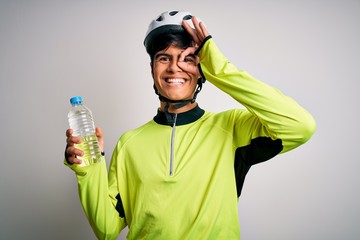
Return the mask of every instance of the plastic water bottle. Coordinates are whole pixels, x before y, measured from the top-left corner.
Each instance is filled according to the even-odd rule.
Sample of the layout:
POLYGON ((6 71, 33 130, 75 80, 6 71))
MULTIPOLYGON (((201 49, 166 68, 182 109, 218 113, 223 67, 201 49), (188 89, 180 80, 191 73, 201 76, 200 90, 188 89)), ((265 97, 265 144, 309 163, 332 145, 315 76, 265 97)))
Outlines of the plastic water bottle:
POLYGON ((72 107, 68 114, 68 119, 70 128, 73 129, 73 136, 81 136, 82 140, 81 144, 76 144, 75 147, 82 150, 84 153, 83 157, 78 156, 76 157, 82 160, 81 166, 87 166, 100 161, 101 159, 101 153, 99 145, 98 140, 95 134, 95 125, 93 119, 92 113, 90 109, 83 105, 83 100, 81 96, 74 96, 70 100, 72 107))

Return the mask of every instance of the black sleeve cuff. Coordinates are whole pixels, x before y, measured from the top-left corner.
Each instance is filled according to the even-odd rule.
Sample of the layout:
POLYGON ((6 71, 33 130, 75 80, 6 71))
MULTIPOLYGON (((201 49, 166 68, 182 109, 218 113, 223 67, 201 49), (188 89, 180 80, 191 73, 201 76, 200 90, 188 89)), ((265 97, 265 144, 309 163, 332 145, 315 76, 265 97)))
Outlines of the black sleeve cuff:
POLYGON ((205 43, 210 39, 213 37, 210 35, 208 35, 203 41, 195 52, 195 55, 199 55, 198 54, 202 48, 205 43))

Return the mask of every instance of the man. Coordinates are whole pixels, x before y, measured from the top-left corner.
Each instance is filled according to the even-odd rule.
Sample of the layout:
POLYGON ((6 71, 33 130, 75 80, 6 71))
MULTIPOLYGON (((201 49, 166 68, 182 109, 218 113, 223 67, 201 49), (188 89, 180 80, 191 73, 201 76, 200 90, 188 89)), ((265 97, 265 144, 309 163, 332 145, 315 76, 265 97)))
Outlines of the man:
MULTIPOLYGON (((238 216, 238 201, 246 174, 252 165, 268 160, 276 155, 290 150, 306 142, 315 130, 315 122, 310 114, 293 100, 272 87, 255 79, 244 71, 239 70, 226 59, 219 50, 202 22, 187 12, 172 11, 163 13, 150 24, 144 43, 151 60, 151 71, 154 83, 154 88, 160 99, 160 108, 153 119, 136 129, 126 132, 120 139, 113 153, 108 174, 105 161, 85 167, 76 165, 81 161, 75 157, 83 153, 73 145, 80 142, 80 138, 71 135, 72 129, 67 130, 66 164, 76 172, 78 178, 80 199, 88 219, 98 239, 115 239, 125 226, 129 225, 128 239, 240 239, 238 216), (218 113, 211 113, 200 108, 196 101, 205 79, 232 97, 246 108, 230 110, 218 113)), ((96 131, 103 149, 103 135, 100 128, 96 131)))

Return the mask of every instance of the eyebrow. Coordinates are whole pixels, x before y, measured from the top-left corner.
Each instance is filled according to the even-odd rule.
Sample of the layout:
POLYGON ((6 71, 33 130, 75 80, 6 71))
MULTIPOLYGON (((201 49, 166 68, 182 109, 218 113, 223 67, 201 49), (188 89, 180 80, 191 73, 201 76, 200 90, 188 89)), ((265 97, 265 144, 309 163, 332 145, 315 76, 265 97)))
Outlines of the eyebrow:
MULTIPOLYGON (((157 53, 156 55, 155 53, 154 59, 156 59, 163 56, 172 58, 173 56, 171 54, 165 53, 157 53)), ((189 54, 184 57, 190 57, 194 59, 196 59, 196 55, 194 54, 189 54)))
POLYGON ((169 54, 165 53, 157 53, 156 55, 155 53, 154 59, 158 59, 156 58, 163 56, 169 57, 173 57, 169 54))

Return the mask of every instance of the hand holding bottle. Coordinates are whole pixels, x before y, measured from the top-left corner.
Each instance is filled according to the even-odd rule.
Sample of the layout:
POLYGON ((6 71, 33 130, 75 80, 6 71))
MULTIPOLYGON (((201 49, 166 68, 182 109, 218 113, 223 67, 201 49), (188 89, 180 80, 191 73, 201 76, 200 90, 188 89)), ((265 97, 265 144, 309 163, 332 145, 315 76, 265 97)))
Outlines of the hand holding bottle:
MULTIPOLYGON (((73 136, 73 130, 71 129, 67 129, 66 134, 67 139, 66 140, 67 146, 65 152, 65 157, 69 164, 81 164, 82 160, 77 158, 77 156, 83 156, 83 151, 75 147, 75 144, 80 144, 82 140, 81 141, 81 137, 77 136, 73 136)), ((95 128, 95 133, 97 137, 101 151, 102 153, 104 148, 104 144, 103 133, 101 128, 95 128)))

